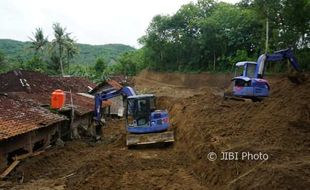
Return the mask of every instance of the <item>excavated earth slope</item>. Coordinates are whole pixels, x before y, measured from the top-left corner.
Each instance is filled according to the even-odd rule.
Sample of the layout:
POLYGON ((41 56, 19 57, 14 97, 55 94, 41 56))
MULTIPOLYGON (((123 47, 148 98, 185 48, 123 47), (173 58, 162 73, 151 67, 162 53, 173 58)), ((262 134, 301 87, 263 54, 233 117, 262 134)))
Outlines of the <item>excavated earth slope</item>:
POLYGON ((176 136, 176 141, 171 147, 156 146, 127 149, 125 145, 124 119, 110 119, 108 127, 104 129, 104 136, 102 142, 94 143, 84 140, 77 140, 67 143, 65 147, 59 148, 54 147, 39 156, 26 160, 19 165, 6 182, 0 182, 0 187, 16 189, 162 189, 308 189, 310 184, 310 79, 299 85, 291 83, 285 76, 275 76, 267 77, 271 84, 271 96, 260 102, 243 102, 231 100, 224 100, 221 96, 230 83, 230 75, 202 74, 194 75, 158 73, 145 71, 135 78, 135 87, 141 92, 153 92, 158 96, 157 103, 161 109, 168 109, 170 116, 170 121, 176 136), (257 160, 241 159, 241 153, 255 154, 260 153, 268 155, 268 160, 261 159, 257 160), (221 160, 222 152, 238 152, 239 160, 221 160), (219 155, 216 161, 209 161, 208 156, 211 151, 219 155), (23 184, 19 183, 23 175, 23 184))

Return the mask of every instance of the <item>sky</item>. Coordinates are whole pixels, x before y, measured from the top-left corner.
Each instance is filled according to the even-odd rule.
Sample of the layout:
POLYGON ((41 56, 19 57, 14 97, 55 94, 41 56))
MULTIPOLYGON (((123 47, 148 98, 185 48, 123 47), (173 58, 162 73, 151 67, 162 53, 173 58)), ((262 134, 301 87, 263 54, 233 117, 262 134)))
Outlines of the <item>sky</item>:
MULTIPOLYGON (((31 37, 36 28, 41 27, 45 35, 47 35, 49 40, 53 39, 52 25, 57 22, 67 29, 71 34, 76 39, 78 43, 83 43, 97 45, 101 44, 120 43, 135 47, 139 47, 137 39, 144 35, 146 30, 154 16, 160 14, 173 14, 184 4, 198 1, 196 0, 86 0, 0 0, 0 39, 13 39, 23 41, 29 41, 29 37, 31 37)), ((230 3, 235 3, 240 0, 221 0, 230 3)))

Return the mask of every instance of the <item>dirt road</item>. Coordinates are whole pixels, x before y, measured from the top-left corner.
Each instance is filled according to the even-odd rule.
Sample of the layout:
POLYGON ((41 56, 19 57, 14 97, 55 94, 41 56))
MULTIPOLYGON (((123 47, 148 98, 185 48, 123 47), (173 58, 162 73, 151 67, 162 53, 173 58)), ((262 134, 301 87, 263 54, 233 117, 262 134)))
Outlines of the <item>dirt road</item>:
POLYGON ((18 166, 11 180, 2 186, 13 189, 307 189, 310 185, 310 85, 309 80, 301 85, 292 84, 283 76, 269 77, 272 89, 271 96, 260 103, 254 103, 231 101, 224 101, 220 95, 229 85, 229 75, 217 75, 201 74, 197 75, 171 74, 163 74, 148 72, 142 72, 135 80, 135 86, 141 92, 154 92, 158 97, 158 106, 163 109, 168 109, 171 123, 176 135, 176 141, 172 147, 144 147, 136 149, 126 149, 125 142, 124 120, 110 120, 108 128, 104 129, 103 141, 98 143, 83 140, 68 142, 65 147, 59 148, 55 147, 41 155, 27 160, 18 166), (231 160, 219 160, 223 152, 236 152, 240 154, 244 152, 251 154, 262 153, 268 155, 268 160, 253 160, 245 159, 231 160), (218 159, 212 162, 208 160, 208 155, 211 151, 217 153, 218 159), (21 185, 17 176, 25 176, 21 185))

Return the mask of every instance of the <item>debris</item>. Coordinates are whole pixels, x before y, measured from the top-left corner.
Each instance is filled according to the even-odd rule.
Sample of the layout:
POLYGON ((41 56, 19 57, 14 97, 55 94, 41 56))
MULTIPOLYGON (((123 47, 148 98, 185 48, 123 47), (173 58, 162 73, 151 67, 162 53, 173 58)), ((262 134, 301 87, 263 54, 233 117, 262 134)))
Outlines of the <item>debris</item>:
POLYGON ((27 153, 22 155, 20 155, 13 157, 13 160, 16 161, 20 161, 26 159, 26 158, 36 156, 41 154, 45 152, 44 150, 35 152, 31 153, 27 153))
POLYGON ((259 164, 258 164, 252 168, 248 171, 241 175, 235 179, 228 183, 228 187, 229 186, 236 182, 242 178, 248 175, 254 171, 260 166, 264 163, 265 163, 266 160, 261 161, 259 164))
POLYGON ((89 98, 94 99, 94 96, 90 94, 84 93, 77 93, 77 95, 83 96, 89 98))
POLYGON ((4 179, 20 162, 20 160, 15 160, 4 172, 0 175, 0 179, 4 179))
POLYGON ((67 175, 61 178, 64 179, 65 179, 73 176, 77 173, 75 172, 72 173, 67 175))
POLYGON ((55 145, 56 143, 56 146, 60 147, 64 147, 65 146, 65 142, 59 138, 57 139, 55 145))

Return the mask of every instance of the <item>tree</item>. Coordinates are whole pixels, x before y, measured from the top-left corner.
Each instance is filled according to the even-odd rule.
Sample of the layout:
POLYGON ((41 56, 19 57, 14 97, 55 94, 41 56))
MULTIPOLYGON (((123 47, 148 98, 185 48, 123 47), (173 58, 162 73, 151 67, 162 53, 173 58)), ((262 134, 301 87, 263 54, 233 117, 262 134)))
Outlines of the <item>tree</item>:
POLYGON ((264 0, 253 0, 254 6, 255 4, 255 9, 261 19, 268 19, 270 24, 270 31, 269 35, 271 39, 270 43, 271 49, 285 48, 289 47, 293 47, 301 49, 305 48, 309 48, 310 40, 310 35, 309 37, 310 29, 310 18, 309 11, 310 5, 309 0, 276 0, 272 1, 264 0))
POLYGON ((7 63, 5 55, 1 50, 0 52, 0 73, 6 71, 7 63))
POLYGON ((173 16, 159 15, 154 17, 147 30, 147 34, 140 39, 144 47, 145 59, 149 64, 151 69, 162 70, 196 71, 205 70, 218 70, 230 68, 227 62, 231 56, 235 55, 238 50, 242 50, 247 51, 248 55, 254 55, 254 50, 260 46, 262 30, 262 25, 261 21, 256 19, 256 12, 252 9, 237 7, 239 6, 226 3, 217 3, 212 0, 200 0, 196 3, 191 3, 184 5, 173 16))
MULTIPOLYGON (((59 23, 54 23, 53 26, 55 40, 52 40, 52 52, 50 53, 52 62, 53 63, 59 64, 62 76, 64 76, 64 68, 65 64, 67 64, 69 69, 69 65, 70 61, 74 56, 74 55, 78 53, 78 49, 76 44, 76 40, 70 37, 71 33, 66 33, 66 28, 61 26, 59 23)), ((55 67, 53 68, 57 68, 59 67, 55 67)))
POLYGON ((63 58, 64 50, 66 42, 67 36, 66 38, 67 33, 66 32, 66 28, 62 28, 60 24, 58 23, 54 23, 53 25, 54 35, 55 39, 52 41, 52 45, 54 49, 58 52, 59 59, 59 63, 61 71, 62 76, 64 76, 63 58))
POLYGON ((108 66, 108 64, 104 59, 100 58, 98 58, 96 62, 94 67, 92 67, 93 72, 92 70, 90 77, 96 82, 102 81, 101 80, 106 78, 107 76, 106 77, 107 73, 106 70, 108 66))
POLYGON ((69 34, 66 34, 65 39, 65 50, 67 61, 68 70, 70 67, 70 60, 75 56, 73 55, 78 54, 79 51, 75 40, 71 38, 69 34))
POLYGON ((48 38, 44 36, 42 28, 37 28, 34 30, 36 30, 34 34, 33 32, 33 38, 29 37, 31 41, 31 45, 30 48, 34 50, 36 55, 40 53, 41 53, 42 56, 43 52, 43 51, 46 46, 48 42, 48 38))
POLYGON ((24 68, 25 69, 35 71, 42 72, 46 72, 47 70, 46 66, 46 62, 42 61, 42 59, 41 59, 37 56, 33 56, 32 59, 29 60, 25 63, 24 68))
POLYGON ((97 73, 101 73, 106 69, 108 65, 106 61, 104 59, 100 58, 98 58, 95 65, 95 69, 97 73))
POLYGON ((35 53, 33 57, 29 60, 22 66, 26 69, 31 70, 41 71, 42 72, 46 70, 46 64, 43 60, 44 52, 46 45, 47 47, 48 42, 48 38, 44 36, 42 28, 38 28, 34 29, 36 30, 34 34, 33 32, 33 38, 29 37, 31 41, 31 45, 30 48, 34 50, 35 53))
POLYGON ((212 52, 213 54, 213 69, 214 69, 216 60, 222 58, 227 59, 221 65, 217 64, 223 68, 229 68, 227 63, 229 57, 236 56, 238 50, 242 50, 247 51, 247 55, 256 56, 255 51, 257 49, 261 46, 262 22, 257 20, 255 11, 250 9, 242 8, 230 4, 224 3, 218 3, 214 9, 213 8, 212 14, 202 21, 201 25, 202 29, 202 36, 201 40, 205 46, 205 52, 207 53, 205 62, 208 62, 208 60, 212 60, 212 52))

